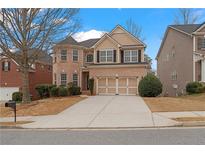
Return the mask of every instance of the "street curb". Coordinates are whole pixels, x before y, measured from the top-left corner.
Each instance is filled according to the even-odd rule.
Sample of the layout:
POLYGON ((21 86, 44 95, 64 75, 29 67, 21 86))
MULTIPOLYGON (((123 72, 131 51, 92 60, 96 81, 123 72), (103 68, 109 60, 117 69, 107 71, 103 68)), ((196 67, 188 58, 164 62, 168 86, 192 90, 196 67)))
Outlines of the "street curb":
POLYGON ((196 122, 197 121, 193 122, 184 122, 183 121, 182 126, 186 127, 197 126, 205 126, 205 122, 204 121, 200 121, 196 122))

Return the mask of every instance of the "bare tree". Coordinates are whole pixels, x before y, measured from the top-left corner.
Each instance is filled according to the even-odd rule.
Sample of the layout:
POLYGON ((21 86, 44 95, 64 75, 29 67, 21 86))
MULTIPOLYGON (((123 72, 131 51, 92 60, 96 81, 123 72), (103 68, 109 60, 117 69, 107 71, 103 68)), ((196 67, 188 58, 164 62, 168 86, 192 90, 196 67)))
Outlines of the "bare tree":
POLYGON ((75 30, 79 28, 80 25, 77 16, 79 9, 29 9, 26 8, 22 9, 0 9, 0 49, 2 50, 2 54, 7 57, 12 59, 19 65, 19 69, 22 75, 22 82, 23 102, 30 102, 29 87, 29 78, 28 80, 29 70, 34 62, 41 56, 42 52, 38 52, 41 51, 45 52, 49 51, 54 43, 63 39, 67 35, 72 34, 75 30), (16 50, 18 52, 12 52, 16 50))
MULTIPOLYGON (((144 38, 143 33, 142 27, 137 24, 130 18, 130 19, 126 21, 126 23, 127 31, 129 32, 136 37, 143 41, 145 40, 145 36, 144 38)), ((146 53, 144 56, 146 62, 149 63, 149 64, 151 68, 152 62, 151 56, 150 58, 146 53)))
POLYGON ((178 9, 178 11, 176 15, 175 14, 174 24, 193 24, 197 23, 200 18, 200 15, 196 13, 193 9, 185 8, 180 8, 182 9, 178 9))
POLYGON ((129 32, 133 35, 140 39, 140 40, 144 41, 145 40, 145 36, 144 38, 142 31, 143 33, 142 28, 142 27, 134 22, 131 18, 130 19, 126 21, 126 27, 128 31, 129 32))

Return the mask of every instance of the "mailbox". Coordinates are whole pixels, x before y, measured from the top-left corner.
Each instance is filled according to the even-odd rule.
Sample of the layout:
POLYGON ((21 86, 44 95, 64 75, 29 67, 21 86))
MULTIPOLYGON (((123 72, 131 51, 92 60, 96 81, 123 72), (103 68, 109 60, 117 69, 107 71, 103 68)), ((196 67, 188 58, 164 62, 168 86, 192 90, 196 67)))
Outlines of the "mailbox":
POLYGON ((13 109, 14 111, 14 122, 16 122, 16 102, 14 101, 10 101, 12 100, 9 101, 5 103, 5 107, 9 107, 13 109))

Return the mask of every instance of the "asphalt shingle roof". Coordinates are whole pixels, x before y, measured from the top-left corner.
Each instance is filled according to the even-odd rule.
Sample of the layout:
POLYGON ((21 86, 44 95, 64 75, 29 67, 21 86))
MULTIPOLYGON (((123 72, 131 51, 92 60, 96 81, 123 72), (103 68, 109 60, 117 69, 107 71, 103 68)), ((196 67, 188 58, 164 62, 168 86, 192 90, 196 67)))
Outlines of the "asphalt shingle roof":
POLYGON ((100 38, 95 38, 97 39, 89 39, 78 43, 80 44, 80 45, 88 48, 92 47, 96 42, 100 40, 100 38))
POLYGON ((190 24, 186 25, 171 25, 169 26, 179 30, 183 31, 189 34, 191 34, 198 29, 201 25, 202 24, 190 24))

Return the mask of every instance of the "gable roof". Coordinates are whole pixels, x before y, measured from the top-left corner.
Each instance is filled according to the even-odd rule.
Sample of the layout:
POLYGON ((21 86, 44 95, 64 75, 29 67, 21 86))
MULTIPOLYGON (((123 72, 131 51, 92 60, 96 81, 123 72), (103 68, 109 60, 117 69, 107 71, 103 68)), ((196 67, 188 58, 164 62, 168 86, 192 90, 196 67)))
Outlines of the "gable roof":
POLYGON ((167 28, 163 39, 158 52, 156 58, 156 60, 159 56, 161 52, 162 47, 164 43, 168 33, 168 31, 170 28, 182 33, 185 34, 190 37, 190 35, 191 37, 193 33, 199 29, 204 26, 205 22, 201 24, 194 24, 178 25, 169 25, 168 28, 167 28))
POLYGON ((117 45, 122 45, 119 43, 107 33, 105 33, 92 47, 94 47, 104 40, 106 38, 108 38, 117 45))
POLYGON ((118 28, 122 29, 124 31, 133 38, 142 44, 143 44, 144 47, 146 47, 146 44, 143 42, 138 38, 126 30, 125 28, 118 24, 109 34, 112 35, 113 32, 118 28))
POLYGON ((202 24, 190 24, 186 25, 172 25, 168 26, 171 27, 177 30, 179 30, 185 33, 190 34, 191 34, 197 30, 201 25, 202 24))
POLYGON ((67 44, 75 45, 79 45, 77 41, 71 36, 68 37, 60 42, 56 44, 60 45, 67 44))
POLYGON ((78 43, 80 44, 80 45, 88 48, 92 47, 96 42, 100 40, 100 38, 97 38, 93 39, 89 39, 78 43))

